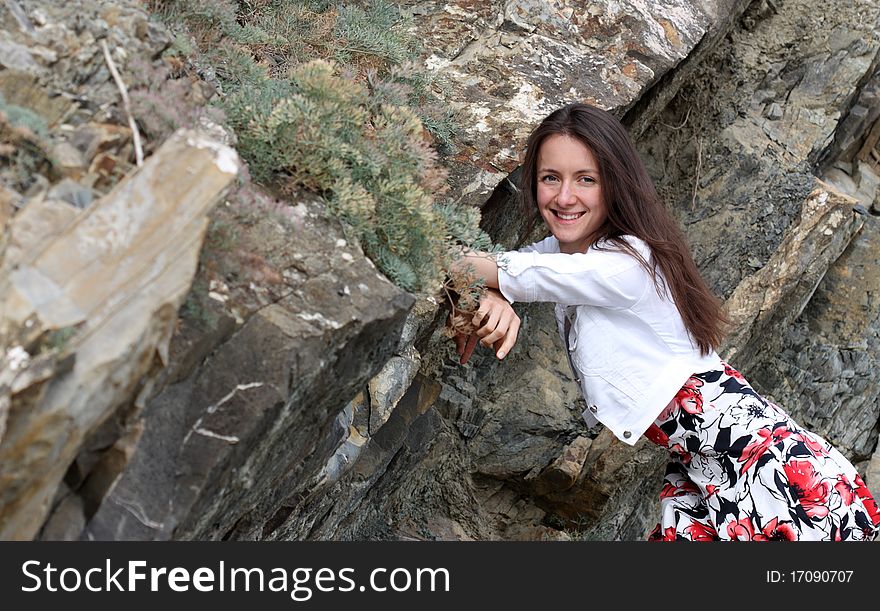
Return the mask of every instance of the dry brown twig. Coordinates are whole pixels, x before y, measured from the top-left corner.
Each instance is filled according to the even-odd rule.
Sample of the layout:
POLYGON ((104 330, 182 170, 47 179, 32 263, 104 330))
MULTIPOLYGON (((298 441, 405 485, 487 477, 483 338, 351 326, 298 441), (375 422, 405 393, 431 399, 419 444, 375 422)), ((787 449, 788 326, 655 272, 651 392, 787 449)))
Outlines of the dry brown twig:
POLYGON ((698 138, 697 157, 697 163, 693 189, 691 207, 691 211, 694 211, 695 205, 701 170, 702 160, 701 156, 702 144, 702 138, 698 138))
POLYGON ((690 106, 687 111, 684 119, 681 124, 677 126, 673 126, 661 121, 657 121, 662 125, 673 130, 679 130, 683 128, 687 124, 691 110, 690 106))
POLYGON ((486 290, 485 285, 477 280, 473 266, 468 265, 449 275, 442 285, 443 292, 450 309, 450 314, 443 332, 448 337, 453 337, 459 334, 470 335, 476 330, 472 320, 480 304, 481 299, 486 290))
POLYGON ((143 164, 144 156, 139 131, 130 109, 130 104, 127 89, 113 61, 105 40, 101 40, 101 44, 105 59, 112 76, 120 92, 123 102, 123 106, 126 113, 129 125, 133 135, 133 142, 135 151, 136 165, 140 168, 143 164))

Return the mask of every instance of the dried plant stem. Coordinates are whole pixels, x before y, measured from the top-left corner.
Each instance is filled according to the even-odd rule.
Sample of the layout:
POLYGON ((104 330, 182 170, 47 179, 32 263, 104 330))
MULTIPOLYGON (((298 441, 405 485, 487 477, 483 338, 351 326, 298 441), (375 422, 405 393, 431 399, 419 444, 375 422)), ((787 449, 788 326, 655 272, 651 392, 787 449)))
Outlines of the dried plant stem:
POLYGON ((683 128, 687 123, 691 109, 692 108, 688 108, 687 112, 684 119, 681 124, 677 126, 673 126, 665 123, 661 121, 657 121, 662 125, 673 130, 679 130, 683 128))
POLYGON ((702 138, 698 138, 697 157, 697 161, 694 182, 692 197, 691 207, 691 211, 694 211, 695 205, 701 170, 702 160, 701 156, 702 146, 702 138))
POLYGON ((127 89, 111 57, 106 41, 101 40, 101 44, 105 59, 112 76, 120 92, 123 102, 123 106, 127 116, 129 125, 133 135, 133 142, 135 151, 136 165, 140 168, 143 164, 143 151, 139 131, 130 109, 130 104, 127 89))

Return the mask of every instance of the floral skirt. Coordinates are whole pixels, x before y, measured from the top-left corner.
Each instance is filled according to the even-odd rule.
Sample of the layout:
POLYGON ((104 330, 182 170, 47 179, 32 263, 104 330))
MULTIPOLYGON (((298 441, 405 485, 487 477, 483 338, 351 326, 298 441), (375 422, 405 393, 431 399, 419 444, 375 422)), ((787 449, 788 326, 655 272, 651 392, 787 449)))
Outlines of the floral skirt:
POLYGON ((645 434, 651 441, 670 450, 671 456, 661 492, 661 519, 648 540, 873 540, 880 529, 880 514, 873 497, 851 463, 821 437, 799 426, 789 415, 754 391, 740 373, 725 364, 724 371, 710 371, 692 376, 645 434))

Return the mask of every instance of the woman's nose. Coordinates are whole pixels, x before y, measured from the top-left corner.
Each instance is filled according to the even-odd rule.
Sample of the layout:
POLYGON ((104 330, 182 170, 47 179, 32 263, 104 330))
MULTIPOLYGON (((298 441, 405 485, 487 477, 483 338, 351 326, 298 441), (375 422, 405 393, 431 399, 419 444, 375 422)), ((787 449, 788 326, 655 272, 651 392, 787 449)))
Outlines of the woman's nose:
POLYGON ((560 190, 557 196, 558 203, 561 205, 569 205, 575 203, 576 197, 570 185, 571 184, 564 180, 560 187, 560 190))

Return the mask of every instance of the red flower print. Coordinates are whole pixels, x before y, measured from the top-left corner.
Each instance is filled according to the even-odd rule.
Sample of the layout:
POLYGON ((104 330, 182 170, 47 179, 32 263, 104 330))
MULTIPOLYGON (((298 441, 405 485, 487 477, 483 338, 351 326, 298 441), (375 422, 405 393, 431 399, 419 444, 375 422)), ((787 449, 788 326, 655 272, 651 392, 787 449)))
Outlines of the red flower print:
POLYGON ((666 406, 660 414, 656 420, 660 422, 664 422, 670 419, 675 412, 678 407, 674 397, 666 406))
POLYGON ((769 449, 769 447, 778 443, 792 435, 792 432, 787 429, 784 424, 775 428, 772 432, 767 428, 758 429, 757 434, 761 439, 758 441, 754 441, 745 447, 742 454, 738 460, 744 463, 740 471, 740 475, 746 472, 752 465, 756 463, 762 454, 769 449))
POLYGON ((649 541, 676 541, 676 532, 674 527, 668 527, 664 530, 661 530, 660 524, 657 525, 648 538, 649 541))
POLYGON ((861 500, 872 521, 876 526, 880 526, 880 511, 877 506, 876 502, 871 493, 865 484, 860 475, 856 474, 855 481, 855 492, 861 500))
POLYGON ((746 381, 743 375, 728 364, 724 362, 722 362, 724 369, 725 374, 738 380, 741 382, 745 383, 746 381))
POLYGON ((702 380, 692 376, 682 387, 675 396, 674 401, 677 406, 691 414, 702 413, 703 398, 699 389, 703 384, 702 380))
POLYGON ((797 540, 797 534, 795 530, 789 522, 778 522, 778 518, 775 518, 763 528, 761 534, 755 536, 755 540, 764 540, 771 541, 782 540, 793 541, 797 540))
POLYGON ((816 473, 811 462, 804 460, 793 460, 785 465, 784 469, 795 497, 800 503, 809 517, 814 518, 824 518, 830 513, 826 502, 832 486, 827 481, 823 481, 820 475, 816 473))
POLYGON ((794 438, 803 442, 814 456, 819 457, 828 456, 827 447, 815 440, 811 435, 799 434, 795 434, 794 438))
POLYGON ((645 431, 644 436, 652 442, 662 447, 667 447, 669 442, 669 438, 667 434, 662 431, 657 425, 652 423, 649 428, 645 431))
POLYGON ((729 523, 727 527, 727 531, 728 535, 732 541, 749 541, 754 540, 755 536, 754 529, 750 518, 747 517, 742 519, 729 523))
POLYGON ((686 466, 690 464, 692 457, 680 444, 676 443, 670 448, 670 452, 676 455, 679 460, 686 466))
POLYGON ((854 488, 843 474, 838 475, 838 482, 834 485, 834 489, 838 492, 844 504, 847 506, 851 505, 854 497, 854 488))
POLYGON ((691 540, 696 542, 713 541, 717 541, 719 539, 716 529, 710 524, 704 524, 700 522, 695 522, 684 530, 684 533, 690 536, 691 540))
POLYGON ((710 484, 706 486, 706 496, 709 497, 713 496, 717 491, 717 486, 710 484))
POLYGON ((668 482, 664 484, 664 485, 660 493, 660 499, 683 496, 690 494, 699 494, 699 489, 694 483, 689 480, 685 480, 681 484, 677 486, 668 482))

